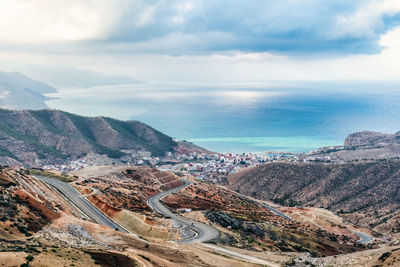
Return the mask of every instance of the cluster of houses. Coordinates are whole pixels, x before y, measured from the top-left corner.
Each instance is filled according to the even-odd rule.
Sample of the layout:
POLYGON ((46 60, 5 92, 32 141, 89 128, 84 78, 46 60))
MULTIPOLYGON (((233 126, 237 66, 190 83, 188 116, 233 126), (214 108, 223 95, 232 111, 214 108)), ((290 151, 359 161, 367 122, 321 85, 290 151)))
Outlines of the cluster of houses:
MULTIPOLYGON (((149 154, 137 155, 132 155, 129 159, 124 162, 118 162, 114 164, 122 164, 140 166, 152 166, 164 171, 168 171, 173 172, 179 175, 190 175, 200 179, 219 183, 227 175, 237 172, 242 169, 259 165, 264 163, 279 162, 336 162, 340 160, 327 155, 321 152, 329 151, 333 149, 341 149, 337 147, 329 147, 324 150, 312 151, 308 153, 273 152, 257 153, 213 153, 193 152, 185 154, 183 153, 174 153, 170 152, 163 158, 157 157, 153 157, 149 154)), ((43 169, 50 170, 57 170, 61 172, 66 172, 79 170, 89 166, 102 165, 92 159, 88 158, 73 160, 67 164, 55 165, 49 165, 43 166, 43 169)))
POLYGON ((268 153, 243 153, 239 154, 229 153, 215 154, 199 153, 193 152, 193 153, 178 155, 176 158, 179 163, 173 164, 166 164, 158 166, 160 169, 166 171, 171 171, 181 175, 190 175, 200 179, 216 182, 220 182, 225 176, 239 171, 240 169, 259 165, 268 162, 275 162, 284 160, 286 161, 291 159, 296 155, 292 153, 266 152, 268 153))
MULTIPOLYGON (((174 153, 169 152, 164 158, 157 157, 153 157, 149 155, 141 155, 143 156, 134 155, 124 162, 114 163, 117 164, 122 164, 140 166, 150 166, 158 168, 161 170, 174 172, 183 175, 191 175, 201 179, 219 182, 222 177, 236 172, 243 168, 254 166, 267 162, 288 161, 295 159, 296 155, 289 153, 270 152, 264 153, 244 153, 238 154, 228 153, 216 154, 194 152, 186 154, 174 153)), ((57 170, 61 172, 66 172, 79 170, 89 166, 101 165, 95 160, 88 158, 72 160, 68 163, 56 165, 51 165, 41 166, 46 170, 57 170)))
POLYGON ((70 162, 66 164, 52 165, 48 165, 42 166, 42 169, 47 170, 56 170, 61 172, 64 173, 66 172, 79 170, 89 166, 93 166, 95 164, 89 160, 85 159, 79 159, 77 160, 73 160, 70 162))

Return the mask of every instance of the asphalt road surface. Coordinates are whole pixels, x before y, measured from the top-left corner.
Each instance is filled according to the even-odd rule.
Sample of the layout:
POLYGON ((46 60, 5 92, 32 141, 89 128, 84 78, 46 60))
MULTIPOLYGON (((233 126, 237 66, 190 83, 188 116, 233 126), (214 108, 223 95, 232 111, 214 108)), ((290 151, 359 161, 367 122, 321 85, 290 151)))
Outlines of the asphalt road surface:
POLYGON ((88 217, 98 224, 107 226, 113 229, 126 233, 129 233, 125 229, 121 227, 116 223, 99 210, 92 204, 83 196, 76 190, 66 183, 55 179, 36 175, 35 177, 43 181, 51 186, 61 193, 61 194, 73 204, 82 212, 88 217))
POLYGON ((166 196, 176 192, 192 184, 191 181, 184 180, 185 184, 181 186, 162 192, 152 197, 147 201, 148 205, 152 208, 158 213, 168 218, 171 218, 181 224, 188 227, 197 234, 193 237, 182 240, 179 242, 186 243, 199 243, 206 242, 219 237, 219 231, 213 227, 209 225, 192 220, 180 216, 173 213, 159 201, 166 196))
POLYGON ((293 221, 293 219, 281 212, 266 204, 261 202, 259 202, 260 205, 268 209, 273 213, 279 216, 288 220, 293 221))
POLYGON ((358 242, 363 243, 367 243, 371 242, 374 238, 371 236, 367 234, 360 232, 356 231, 352 231, 352 232, 360 237, 360 241, 359 239, 358 242))

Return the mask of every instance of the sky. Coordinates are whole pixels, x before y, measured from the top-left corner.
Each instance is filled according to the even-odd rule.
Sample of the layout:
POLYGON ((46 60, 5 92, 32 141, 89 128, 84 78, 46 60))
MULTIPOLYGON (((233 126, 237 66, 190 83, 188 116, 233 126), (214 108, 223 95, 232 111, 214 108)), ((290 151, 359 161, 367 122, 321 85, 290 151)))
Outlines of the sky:
POLYGON ((27 66, 49 66, 62 65, 99 71, 110 74, 125 74, 144 81, 161 82, 170 81, 186 83, 267 83, 318 82, 376 81, 395 82, 399 81, 400 65, 400 1, 396 0, 262 0, 191 0, 187 1, 161 0, 2 0, 0 12, 0 69, 12 71, 27 66))

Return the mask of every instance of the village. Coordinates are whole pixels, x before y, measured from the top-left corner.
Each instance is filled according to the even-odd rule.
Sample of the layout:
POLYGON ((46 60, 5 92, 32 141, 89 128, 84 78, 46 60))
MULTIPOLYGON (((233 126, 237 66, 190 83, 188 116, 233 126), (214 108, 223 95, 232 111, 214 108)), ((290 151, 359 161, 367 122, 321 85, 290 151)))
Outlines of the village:
MULTIPOLYGON (((179 154, 169 153, 163 158, 158 157, 133 155, 123 163, 114 163, 117 164, 124 164, 132 166, 148 166, 155 167, 161 170, 172 172, 181 176, 190 175, 200 179, 215 182, 220 182, 221 178, 229 174, 235 173, 241 169, 260 165, 267 162, 291 161, 295 161, 299 158, 294 153, 243 153, 239 154, 229 153, 200 153, 195 152, 187 154, 179 154)), ((86 167, 99 165, 98 162, 89 158, 71 160, 68 164, 50 165, 41 166, 46 170, 56 170, 63 173, 82 169, 86 167)))
MULTIPOLYGON (((185 176, 189 175, 202 180, 218 183, 227 175, 235 173, 245 168, 257 166, 264 163, 285 162, 295 162, 310 163, 314 162, 341 163, 341 159, 334 159, 329 156, 324 156, 323 152, 331 148, 323 148, 305 153, 279 152, 268 151, 263 153, 204 153, 206 152, 176 153, 168 152, 165 157, 154 157, 146 153, 132 154, 121 162, 115 162, 112 164, 122 164, 130 166, 148 166, 158 168, 159 170, 172 172, 180 176, 185 176)), ((68 164, 52 165, 46 165, 41 167, 46 170, 56 170, 63 173, 66 172, 79 170, 89 166, 102 165, 97 161, 87 157, 82 159, 71 160, 68 164)))

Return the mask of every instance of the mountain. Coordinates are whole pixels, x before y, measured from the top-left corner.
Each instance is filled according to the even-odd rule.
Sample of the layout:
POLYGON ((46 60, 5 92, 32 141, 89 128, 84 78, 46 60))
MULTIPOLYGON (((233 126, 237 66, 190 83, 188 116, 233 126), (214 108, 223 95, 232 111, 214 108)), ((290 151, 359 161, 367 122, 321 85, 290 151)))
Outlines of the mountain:
POLYGON ((0 79, 1 83, 8 83, 10 84, 16 88, 21 90, 26 89, 42 94, 51 93, 53 93, 57 91, 56 89, 50 86, 45 83, 32 79, 24 75, 19 72, 0 72, 0 79))
POLYGON ((318 150, 313 154, 328 156, 348 161, 354 160, 373 159, 379 159, 398 158, 400 155, 400 132, 392 134, 388 134, 377 132, 364 131, 353 133, 347 136, 345 140, 342 148, 338 149, 323 148, 318 150))
POLYGON ((161 156, 176 147, 177 143, 167 136, 145 124, 137 121, 121 121, 105 117, 85 117, 57 110, 24 110, 20 111, 0 109, 0 164, 7 165, 14 165, 21 163, 33 166, 66 162, 68 160, 83 157, 89 154, 109 158, 121 159, 126 155, 140 151, 146 151, 155 156, 161 156))
POLYGON ((18 72, 0 72, 0 107, 6 108, 17 109, 41 109, 47 107, 45 101, 49 99, 42 94, 48 93, 52 93, 57 91, 56 89, 42 82, 37 81, 30 78, 18 72))
POLYGON ((228 177, 227 182, 229 188, 239 192, 259 199, 270 200, 289 206, 302 205, 326 208, 335 212, 354 223, 389 235, 400 236, 400 196, 399 192, 400 184, 400 160, 382 160, 370 162, 356 162, 340 164, 306 163, 271 163, 248 169, 228 177))
POLYGON ((27 68, 25 71, 34 77, 40 80, 45 81, 50 84, 57 87, 82 87, 101 86, 112 85, 133 84, 142 83, 142 81, 133 78, 128 76, 122 75, 110 75, 94 71, 63 66, 54 66, 50 68, 44 67, 27 68))

